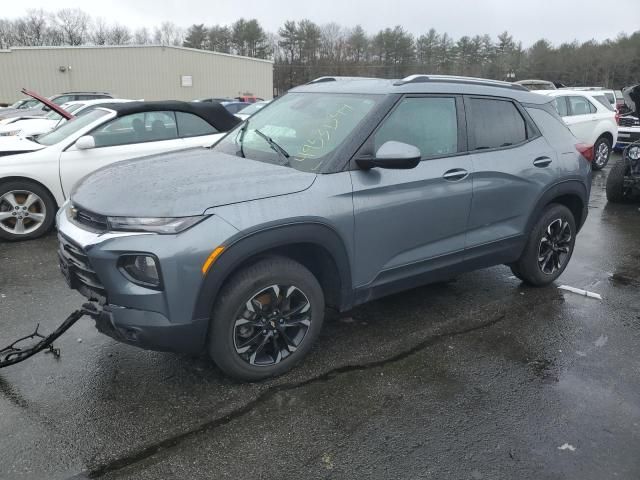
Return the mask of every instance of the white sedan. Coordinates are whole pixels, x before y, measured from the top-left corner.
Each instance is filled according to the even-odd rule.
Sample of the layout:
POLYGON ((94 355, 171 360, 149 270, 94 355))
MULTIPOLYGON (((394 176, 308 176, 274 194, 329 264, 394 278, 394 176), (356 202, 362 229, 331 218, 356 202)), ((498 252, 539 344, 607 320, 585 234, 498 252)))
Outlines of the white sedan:
POLYGON ((168 101, 115 103, 97 107, 68 121, 49 133, 30 139, 18 136, 16 141, 28 143, 29 153, 0 151, 0 238, 7 240, 24 240, 40 237, 53 226, 56 210, 67 199, 76 182, 95 170, 118 161, 191 147, 207 147, 215 143, 240 121, 218 104, 194 103, 168 101))
MULTIPOLYGON (((27 137, 47 133, 66 121, 58 112, 52 110, 46 116, 28 117, 17 117, 6 119, 0 127, 0 151, 3 149, 4 141, 8 137, 18 136, 27 137)), ((68 102, 59 107, 75 116, 86 110, 101 104, 114 103, 129 102, 134 100, 118 99, 99 99, 95 100, 76 101, 68 102)))

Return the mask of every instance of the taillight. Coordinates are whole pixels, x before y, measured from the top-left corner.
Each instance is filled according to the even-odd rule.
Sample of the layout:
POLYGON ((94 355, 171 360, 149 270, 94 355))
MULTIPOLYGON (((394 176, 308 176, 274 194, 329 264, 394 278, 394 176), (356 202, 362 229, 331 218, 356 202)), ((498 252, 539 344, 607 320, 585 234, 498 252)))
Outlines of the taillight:
POLYGON ((594 152, 593 145, 588 145, 583 143, 579 143, 575 145, 576 150, 577 150, 587 161, 592 162, 594 157, 594 152))
POLYGON ((615 120, 617 125, 620 125, 620 115, 618 110, 616 108, 615 116, 615 120))

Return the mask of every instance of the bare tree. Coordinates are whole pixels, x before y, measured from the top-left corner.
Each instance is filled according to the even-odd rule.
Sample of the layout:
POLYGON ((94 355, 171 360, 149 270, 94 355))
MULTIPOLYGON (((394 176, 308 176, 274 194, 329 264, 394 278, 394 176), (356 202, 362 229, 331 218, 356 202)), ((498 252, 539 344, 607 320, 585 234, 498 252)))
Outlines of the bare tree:
POLYGON ((184 36, 183 30, 172 22, 167 21, 162 23, 159 27, 156 27, 154 34, 154 43, 162 45, 170 45, 177 46, 182 45, 184 36))
POLYGON ((108 42, 111 45, 124 45, 130 43, 132 38, 130 30, 125 26, 117 23, 109 29, 108 42))
POLYGON ((85 12, 77 8, 65 8, 57 11, 54 16, 54 20, 58 28, 61 32, 65 43, 73 46, 82 45, 87 38, 87 33, 90 21, 90 16, 85 12))
POLYGON ((137 45, 146 45, 152 43, 152 40, 148 30, 146 27, 138 28, 134 33, 133 42, 137 45))
POLYGON ((7 19, 0 19, 0 49, 7 49, 15 44, 15 38, 14 23, 7 19))
POLYGON ((104 45, 108 43, 109 37, 109 28, 104 18, 98 17, 94 22, 93 27, 90 34, 90 41, 96 45, 104 45))

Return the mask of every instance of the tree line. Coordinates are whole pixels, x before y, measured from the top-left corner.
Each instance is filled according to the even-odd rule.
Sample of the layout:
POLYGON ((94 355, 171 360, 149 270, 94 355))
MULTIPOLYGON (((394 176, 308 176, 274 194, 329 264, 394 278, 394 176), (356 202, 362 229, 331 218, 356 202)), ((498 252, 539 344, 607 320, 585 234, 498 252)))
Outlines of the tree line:
POLYGON ((598 85, 616 89, 640 81, 640 30, 603 41, 567 42, 556 46, 543 38, 527 47, 506 31, 494 38, 489 35, 463 36, 457 39, 433 28, 416 36, 401 26, 389 27, 372 34, 365 31, 362 26, 347 27, 334 23, 320 25, 308 19, 287 21, 275 32, 265 31, 258 20, 242 18, 228 25, 193 24, 185 30, 171 22, 165 22, 150 29, 145 27, 134 30, 117 23, 109 23, 102 18, 93 19, 82 10, 65 8, 54 12, 32 9, 16 20, 0 19, 0 49, 15 46, 69 45, 103 45, 148 44, 181 45, 186 47, 274 60, 274 86, 280 94, 292 87, 324 75, 337 75, 397 78, 416 73, 465 75, 504 80, 538 78, 560 82, 570 86, 598 85))

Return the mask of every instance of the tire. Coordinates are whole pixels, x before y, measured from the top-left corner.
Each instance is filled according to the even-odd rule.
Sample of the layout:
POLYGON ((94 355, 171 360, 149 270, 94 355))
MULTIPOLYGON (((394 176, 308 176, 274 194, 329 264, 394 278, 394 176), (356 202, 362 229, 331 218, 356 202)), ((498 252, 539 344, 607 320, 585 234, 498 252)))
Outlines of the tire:
POLYGON ((605 137, 599 137, 596 141, 593 148, 594 154, 594 158, 592 164, 592 170, 597 171, 602 169, 608 164, 611 153, 611 144, 609 140, 605 137))
POLYGON ((53 226, 57 209, 55 201, 50 193, 44 188, 36 183, 24 179, 0 183, 0 238, 5 240, 12 241, 28 240, 40 237, 49 231, 53 226))
POLYGON ((608 175, 606 185, 606 194, 608 202, 617 203, 623 203, 626 199, 624 189, 624 178, 627 174, 628 168, 624 161, 618 161, 611 169, 608 175))
POLYGON ((313 274, 301 264, 284 257, 267 257, 235 273, 223 287, 212 311, 208 344, 209 356, 226 375, 241 381, 257 381, 283 374, 301 361, 312 347, 320 332, 324 318, 325 303, 322 288, 313 274), (277 309, 272 308, 276 298, 278 302, 277 309), (290 314, 297 309, 298 314, 290 314))
POLYGON ((550 284, 562 274, 569 262, 574 249, 576 232, 575 220, 570 210, 565 206, 558 204, 550 204, 545 210, 531 231, 527 243, 519 260, 512 265, 511 269, 514 275, 524 282, 532 286, 542 286, 550 284), (556 258, 554 254, 558 255, 558 263, 553 263, 556 258), (549 260, 545 263, 544 258, 550 255, 549 260))

